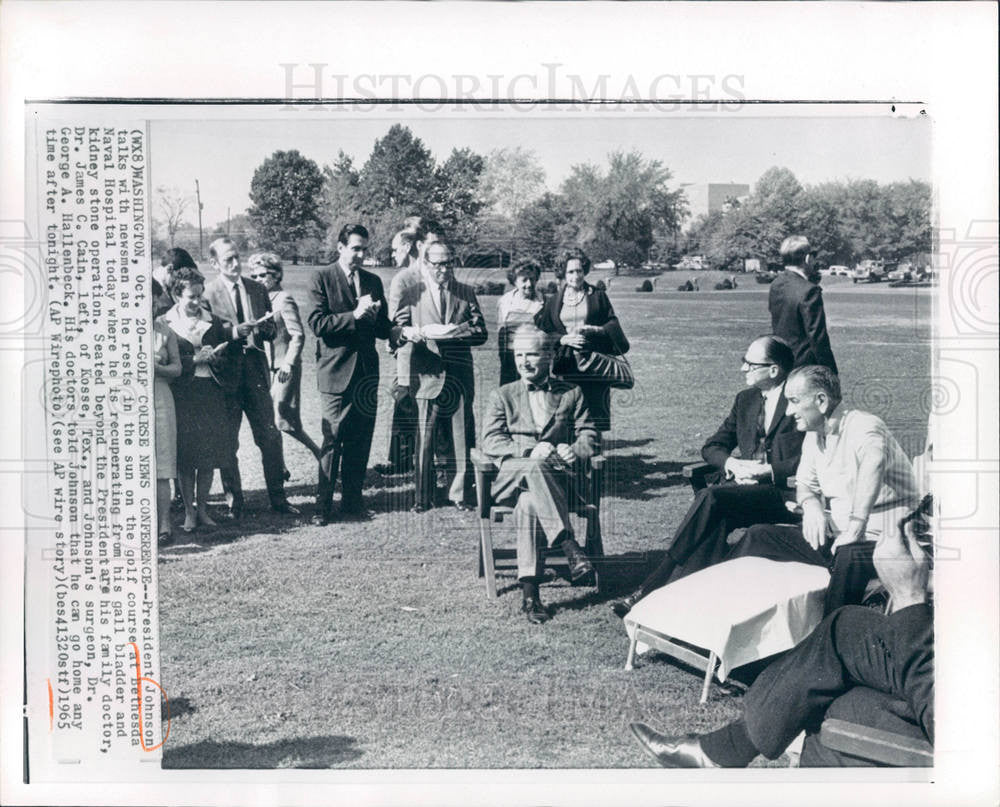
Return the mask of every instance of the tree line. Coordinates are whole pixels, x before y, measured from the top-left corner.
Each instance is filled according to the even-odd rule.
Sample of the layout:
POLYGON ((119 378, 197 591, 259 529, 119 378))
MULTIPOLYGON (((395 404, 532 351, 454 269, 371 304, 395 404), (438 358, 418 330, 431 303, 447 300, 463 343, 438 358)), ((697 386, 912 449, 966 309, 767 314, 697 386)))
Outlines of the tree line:
MULTIPOLYGON (((323 263, 335 254, 336 233, 344 222, 362 221, 372 234, 371 252, 381 263, 389 263, 391 239, 409 215, 438 219, 448 230, 464 265, 499 266, 528 256, 549 268, 565 248, 579 245, 594 259, 635 266, 647 261, 673 263, 684 253, 704 255, 715 268, 738 269, 746 257, 774 261, 781 239, 790 232, 803 232, 819 247, 822 261, 848 263, 866 257, 893 259, 930 250, 930 187, 915 181, 882 185, 869 180, 825 183, 805 188, 786 168, 771 168, 760 178, 749 197, 699 218, 685 235, 680 230, 689 213, 684 190, 671 186, 672 172, 659 161, 637 152, 612 151, 605 165, 577 163, 556 191, 546 189, 545 173, 534 152, 516 145, 480 154, 468 148, 455 148, 441 163, 409 128, 396 123, 379 139, 361 166, 342 150, 323 168, 295 150, 277 151, 259 165, 250 181, 251 207, 215 227, 206 240, 227 232, 242 249, 270 249, 293 261, 323 263)), ((191 227, 181 220, 186 209, 176 191, 158 187, 158 247, 165 248, 190 236, 191 227)))

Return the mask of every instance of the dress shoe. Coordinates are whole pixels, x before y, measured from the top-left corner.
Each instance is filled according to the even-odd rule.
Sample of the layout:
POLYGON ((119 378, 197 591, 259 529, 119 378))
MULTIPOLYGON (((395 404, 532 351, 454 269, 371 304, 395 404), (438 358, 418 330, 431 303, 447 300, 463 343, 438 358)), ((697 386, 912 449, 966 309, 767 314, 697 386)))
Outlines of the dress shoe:
POLYGON ((310 523, 311 525, 320 527, 328 525, 331 519, 330 515, 326 513, 315 513, 310 518, 310 523))
POLYGON ((271 509, 278 513, 289 515, 300 515, 301 511, 300 509, 286 501, 284 502, 280 502, 272 505, 271 509))
POLYGON ((593 574, 593 566, 584 554, 578 544, 571 538, 565 538, 561 544, 561 547, 565 554, 569 565, 569 569, 570 577, 572 582, 577 582, 593 574))
POLYGON ((410 507, 410 512, 416 514, 422 514, 426 512, 431 508, 424 504, 420 503, 416 503, 410 507))
POLYGON ((637 603, 642 599, 643 595, 640 591, 636 591, 623 599, 612 602, 611 607, 616 616, 622 619, 626 616, 637 603))
POLYGON ((521 611, 526 614, 527 620, 533 624, 541 624, 550 620, 552 615, 549 612, 537 597, 529 597, 522 600, 521 611))
POLYGON ((717 768, 722 767, 709 758, 702 748, 699 737, 696 733, 673 737, 660 734, 642 722, 634 722, 629 725, 632 732, 646 752, 662 766, 670 768, 717 768))
POLYGON ((352 508, 347 509, 341 508, 339 514, 342 521, 356 522, 367 521, 371 521, 374 517, 374 512, 366 508, 362 507, 352 508))
POLYGON ((452 501, 451 503, 454 508, 460 512, 472 512, 475 508, 475 506, 461 501, 452 501))

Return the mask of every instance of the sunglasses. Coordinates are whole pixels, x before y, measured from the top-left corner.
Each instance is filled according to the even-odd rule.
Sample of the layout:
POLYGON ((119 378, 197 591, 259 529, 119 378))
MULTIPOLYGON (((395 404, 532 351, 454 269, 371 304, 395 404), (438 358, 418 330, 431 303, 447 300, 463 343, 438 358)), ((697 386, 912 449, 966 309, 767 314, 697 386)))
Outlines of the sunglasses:
POLYGON ((263 271, 265 272, 250 273, 248 276, 252 279, 258 279, 265 278, 269 276, 274 276, 274 272, 263 271))
POLYGON ((742 360, 742 365, 754 368, 770 367, 773 363, 772 362, 764 363, 751 362, 744 357, 742 360))

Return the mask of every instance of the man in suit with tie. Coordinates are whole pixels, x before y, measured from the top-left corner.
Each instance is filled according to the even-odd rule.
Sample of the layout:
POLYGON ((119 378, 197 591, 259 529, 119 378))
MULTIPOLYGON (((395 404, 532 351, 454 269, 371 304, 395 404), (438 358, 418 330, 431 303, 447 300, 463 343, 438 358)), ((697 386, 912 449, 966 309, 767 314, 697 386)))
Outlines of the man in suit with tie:
POLYGON ((632 595, 611 605, 615 613, 623 618, 635 603, 672 579, 678 579, 722 560, 729 548, 725 540, 732 530, 764 522, 786 521, 791 518, 784 503, 792 498, 787 479, 795 474, 804 434, 797 430, 794 418, 786 412, 785 379, 792 368, 793 356, 790 347, 772 334, 755 339, 747 349, 742 364, 746 388, 737 395, 730 413, 718 430, 707 440, 702 449, 702 458, 717 469, 710 481, 717 482, 699 491, 678 528, 664 560, 632 595), (733 455, 738 447, 739 457, 733 455))
POLYGON ((236 455, 239 433, 244 413, 250 423, 255 442, 260 449, 266 486, 272 509, 281 513, 298 514, 298 510, 287 501, 284 491, 284 466, 281 437, 275 426, 270 392, 270 375, 264 343, 274 338, 275 326, 269 317, 271 308, 268 292, 262 284, 241 276, 240 257, 235 243, 226 236, 212 242, 209 249, 211 265, 220 275, 205 285, 205 297, 214 313, 230 328, 241 349, 226 351, 227 362, 221 373, 226 394, 227 421, 232 449, 230 466, 220 471, 233 519, 240 519, 244 505, 242 485, 236 455))
POLYGON ((454 279, 452 251, 443 240, 424 245, 424 255, 394 289, 398 302, 394 317, 398 339, 402 341, 409 364, 409 391, 417 401, 416 500, 413 511, 421 514, 435 505, 434 435, 436 422, 445 418, 451 425, 454 474, 449 486, 448 498, 459 510, 470 510, 472 479, 469 451, 475 440, 475 426, 473 412, 474 378, 471 348, 481 345, 487 340, 486 326, 473 288, 454 279))
POLYGON ((577 470, 597 451, 600 437, 579 386, 549 377, 553 353, 552 337, 532 325, 522 325, 516 330, 512 342, 514 362, 521 379, 505 384, 491 394, 483 431, 483 451, 500 465, 491 492, 496 504, 513 505, 517 537, 518 578, 522 586, 522 609, 530 623, 541 624, 551 617, 539 598, 538 586, 544 571, 543 546, 560 547, 567 556, 573 581, 591 574, 593 568, 575 539, 569 519, 570 498, 578 494, 573 489, 577 470))
POLYGON ((368 514, 363 505, 362 491, 375 423, 379 378, 379 359, 374 339, 389 339, 391 329, 382 282, 378 276, 362 268, 368 245, 369 232, 361 224, 344 225, 338 236, 338 261, 333 265, 312 274, 308 287, 309 304, 308 323, 317 340, 317 382, 321 400, 323 440, 320 454, 316 512, 311 522, 322 527, 332 518, 332 500, 337 474, 341 471, 342 489, 341 516, 367 519, 368 514))
POLYGON ((806 365, 824 365, 837 374, 837 366, 832 351, 827 330, 822 292, 819 286, 820 277, 808 239, 796 234, 785 239, 779 249, 785 270, 771 283, 769 294, 769 309, 772 321, 772 332, 787 342, 793 348, 795 368, 806 365))

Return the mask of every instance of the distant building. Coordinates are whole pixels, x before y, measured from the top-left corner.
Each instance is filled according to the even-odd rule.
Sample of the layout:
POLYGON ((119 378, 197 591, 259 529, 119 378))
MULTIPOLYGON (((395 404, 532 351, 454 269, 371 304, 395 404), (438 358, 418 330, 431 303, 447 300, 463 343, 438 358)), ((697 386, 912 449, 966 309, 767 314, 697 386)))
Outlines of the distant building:
POLYGON ((688 201, 690 216, 686 221, 685 227, 689 228, 699 217, 713 211, 721 211, 725 209, 728 201, 733 199, 741 201, 751 193, 749 184, 733 183, 702 183, 689 185, 685 189, 688 201))

